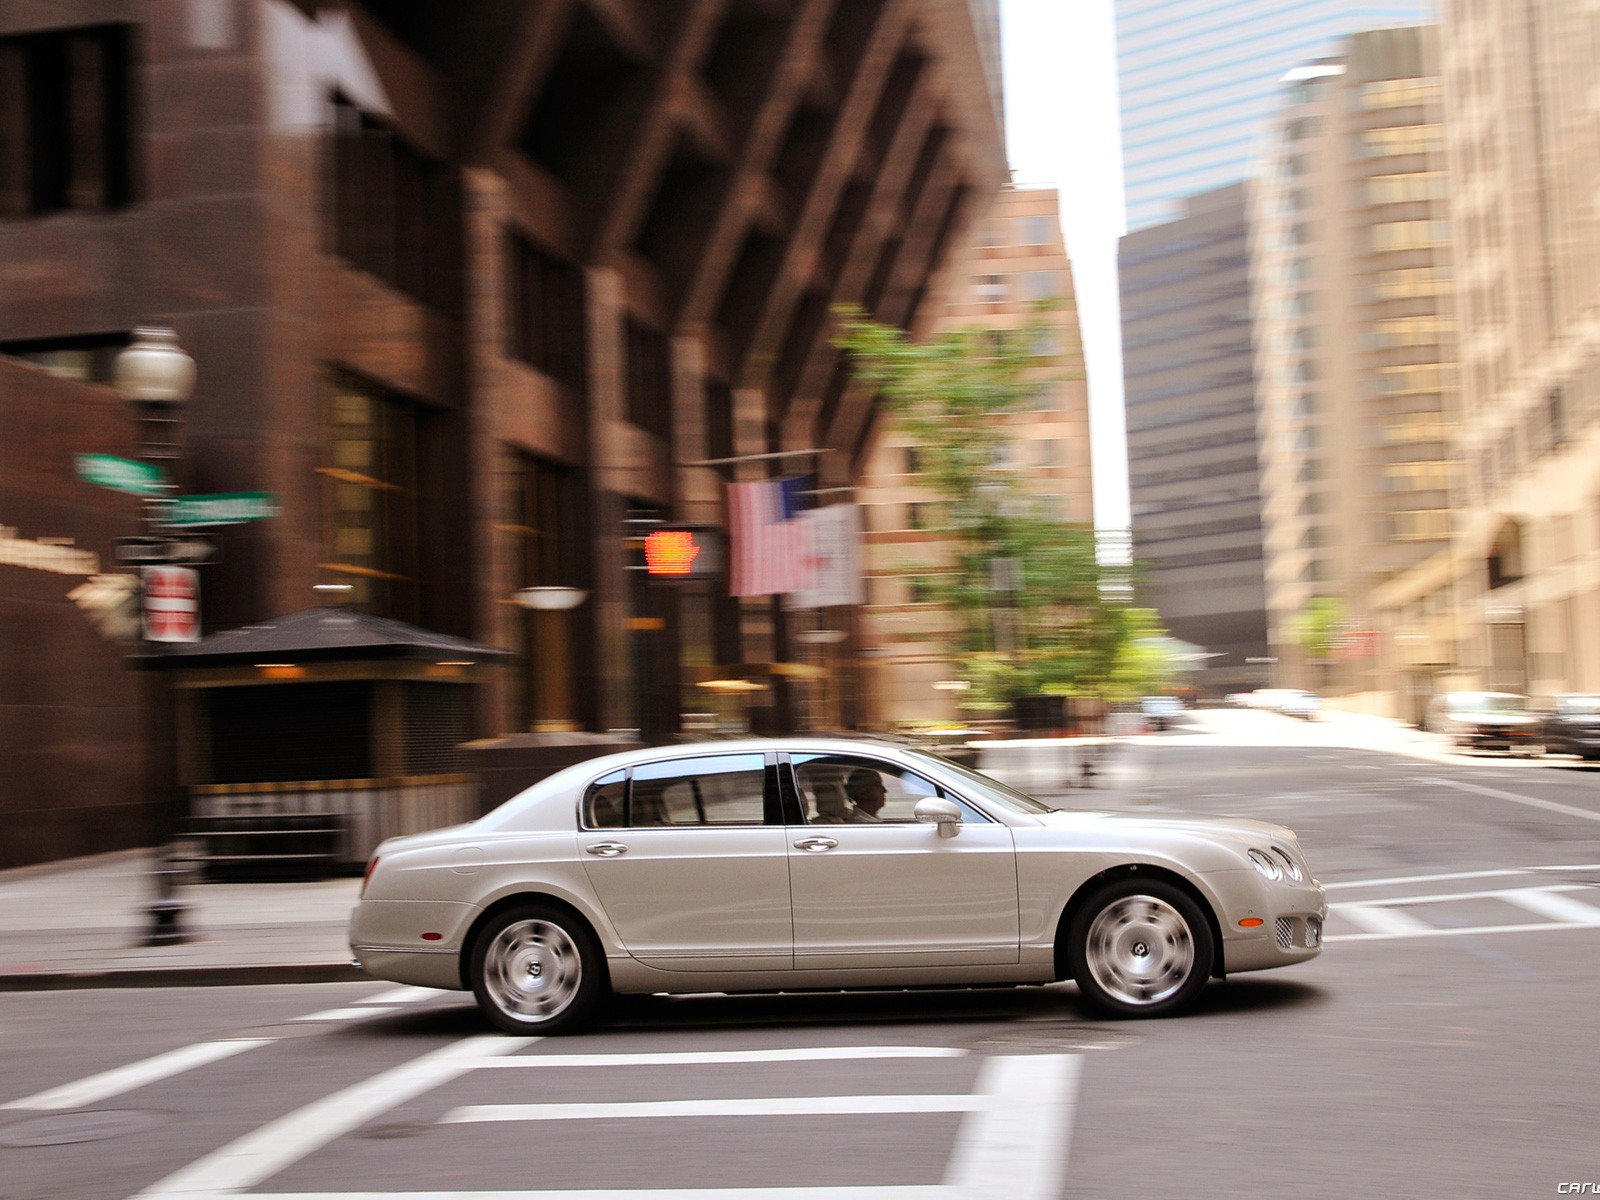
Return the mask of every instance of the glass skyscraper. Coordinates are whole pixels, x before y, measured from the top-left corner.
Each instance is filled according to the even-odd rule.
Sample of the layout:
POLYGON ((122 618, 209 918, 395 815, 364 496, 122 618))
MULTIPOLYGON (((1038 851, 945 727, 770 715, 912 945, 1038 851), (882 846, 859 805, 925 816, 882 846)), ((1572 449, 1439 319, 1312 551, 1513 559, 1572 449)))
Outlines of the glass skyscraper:
POLYGON ((1116 29, 1127 220, 1131 230, 1182 216, 1181 198, 1247 178, 1262 125, 1279 97, 1277 83, 1291 69, 1333 51, 1335 40, 1350 33, 1434 19, 1431 0, 1396 0, 1361 3, 1350 0, 1115 0, 1116 29))

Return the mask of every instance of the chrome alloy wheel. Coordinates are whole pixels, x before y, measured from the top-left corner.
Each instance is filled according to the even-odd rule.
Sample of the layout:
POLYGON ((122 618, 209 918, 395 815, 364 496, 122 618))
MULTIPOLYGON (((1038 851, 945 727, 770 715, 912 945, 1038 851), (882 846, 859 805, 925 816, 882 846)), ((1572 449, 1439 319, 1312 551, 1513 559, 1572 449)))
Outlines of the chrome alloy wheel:
POLYGON ((496 933, 484 952, 482 971, 483 986, 493 1004, 510 1019, 531 1026, 548 1022, 563 1013, 573 1001, 583 981, 583 961, 578 946, 568 931, 559 925, 543 919, 526 919, 513 922, 496 933))
POLYGON ((1113 900, 1097 913, 1088 929, 1084 949, 1085 963, 1096 984, 1110 997, 1134 1008, 1158 1004, 1172 996, 1193 976, 1196 955, 1192 932, 1183 914, 1165 900, 1147 894, 1134 894, 1113 900))

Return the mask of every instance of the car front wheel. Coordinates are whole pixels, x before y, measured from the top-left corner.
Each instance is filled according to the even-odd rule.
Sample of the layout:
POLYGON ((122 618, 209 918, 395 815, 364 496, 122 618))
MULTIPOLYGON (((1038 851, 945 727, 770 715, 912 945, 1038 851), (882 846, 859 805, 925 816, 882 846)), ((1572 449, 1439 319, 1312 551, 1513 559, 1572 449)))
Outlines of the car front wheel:
POLYGON ((572 1032, 592 1018, 606 991, 603 958, 592 933, 581 921, 553 905, 525 904, 502 912, 483 929, 472 950, 470 974, 475 999, 492 1024, 504 1032, 521 1035, 551 1035, 572 1032))
POLYGON ((1174 1014, 1190 1004, 1204 986, 1212 970, 1215 950, 1211 929, 1197 903, 1184 891, 1164 881, 1132 879, 1110 884, 1092 897, 1075 916, 1068 931, 1068 966, 1088 1004, 1108 1016, 1150 1017, 1174 1014))

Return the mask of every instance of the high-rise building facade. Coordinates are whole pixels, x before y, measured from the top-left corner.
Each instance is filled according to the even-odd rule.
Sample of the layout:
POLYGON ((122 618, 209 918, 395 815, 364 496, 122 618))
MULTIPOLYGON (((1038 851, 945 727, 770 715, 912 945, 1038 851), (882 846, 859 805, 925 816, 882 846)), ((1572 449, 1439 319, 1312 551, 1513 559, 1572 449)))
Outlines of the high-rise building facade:
POLYGON ((1344 42, 1338 55, 1303 65, 1286 75, 1255 197, 1253 224, 1259 426, 1270 637, 1281 683, 1349 694, 1382 691, 1380 625, 1373 593, 1448 545, 1460 477, 1454 454, 1456 353, 1441 95, 1432 25, 1358 33, 1344 42))
POLYGON ((1124 381, 1133 549, 1141 595, 1159 614, 1168 632, 1206 652, 1187 682, 1210 695, 1251 689, 1269 680, 1252 340, 1246 186, 1238 183, 1188 198, 1181 218, 1135 231, 1122 239, 1119 249, 1124 381))
MULTIPOLYGON (((1030 406, 1003 417, 1008 435, 994 469, 1011 477, 1017 495, 1058 521, 1093 528, 1093 511, 1087 383, 1072 273, 1060 225, 1059 196, 1055 189, 1001 188, 963 262, 952 270, 948 299, 938 324, 942 328, 1016 329, 1033 324, 1038 363, 1030 406)), ((947 616, 929 594, 924 573, 938 570, 948 556, 950 540, 940 530, 941 499, 924 481, 916 441, 892 416, 881 423, 858 493, 866 527, 867 602, 862 643, 871 663, 869 691, 874 724, 953 720, 961 708, 947 616)))
POLYGON ((1593 202, 1600 189, 1600 147, 1594 135, 1600 91, 1600 7, 1568 0, 1528 0, 1517 5, 1445 0, 1440 58, 1449 118, 1446 128, 1452 179, 1450 211, 1461 322, 1461 450, 1467 471, 1454 557, 1435 572, 1447 585, 1421 580, 1409 595, 1397 597, 1396 630, 1436 644, 1448 636, 1457 642, 1454 654, 1431 653, 1428 661, 1447 662, 1475 684, 1538 696, 1600 688, 1600 322, 1600 230, 1593 202), (1436 616, 1451 596, 1448 624, 1436 616))
POLYGON ((1291 67, 1327 53, 1338 38, 1365 29, 1395 26, 1431 18, 1430 0, 1369 0, 1365 4, 1340 0, 1115 0, 1115 12, 1126 207, 1129 230, 1180 216, 1182 197, 1242 180, 1250 175, 1263 124, 1276 106, 1278 81, 1291 67))

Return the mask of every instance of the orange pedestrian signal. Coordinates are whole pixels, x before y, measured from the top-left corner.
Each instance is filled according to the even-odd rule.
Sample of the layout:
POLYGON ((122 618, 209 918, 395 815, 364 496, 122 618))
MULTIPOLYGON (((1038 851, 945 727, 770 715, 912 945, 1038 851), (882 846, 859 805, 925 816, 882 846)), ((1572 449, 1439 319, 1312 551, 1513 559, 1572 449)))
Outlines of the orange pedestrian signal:
POLYGON ((645 553, 648 572, 653 575, 688 576, 693 573, 693 565, 702 548, 696 543, 694 532, 688 530, 675 529, 654 531, 645 537, 645 553))
POLYGON ((724 559, 722 536, 720 530, 698 526, 674 525, 653 529, 641 538, 644 562, 643 567, 652 582, 668 583, 716 578, 722 572, 724 559))

